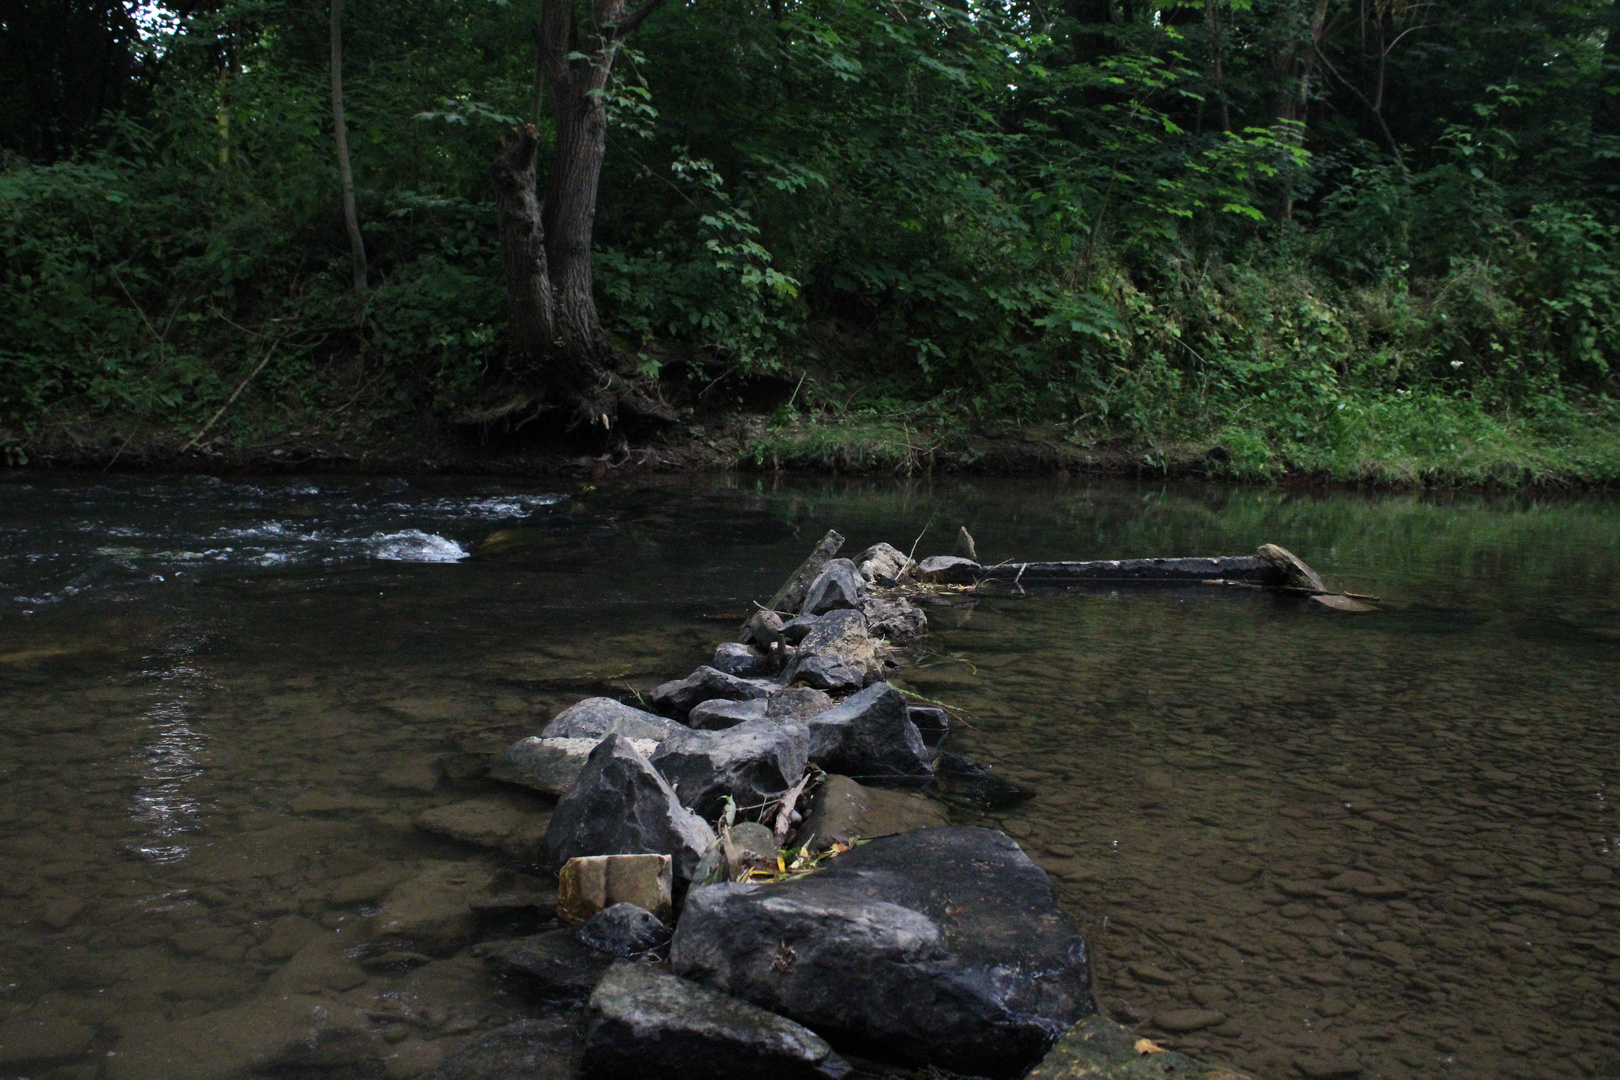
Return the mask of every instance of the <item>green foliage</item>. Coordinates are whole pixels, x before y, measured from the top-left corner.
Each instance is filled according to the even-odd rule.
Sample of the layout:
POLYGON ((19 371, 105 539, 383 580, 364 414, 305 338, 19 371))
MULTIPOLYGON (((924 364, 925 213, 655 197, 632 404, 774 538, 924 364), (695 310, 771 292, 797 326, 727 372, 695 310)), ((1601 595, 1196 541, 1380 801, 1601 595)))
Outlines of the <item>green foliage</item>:
MULTIPOLYGON (((1465 0, 1442 6, 1329 4, 1319 25, 1307 0, 1115 6, 1099 25, 1019 2, 705 2, 661 7, 623 50, 606 96, 610 133, 596 226, 598 303, 611 334, 649 375, 673 361, 701 375, 785 376, 803 389, 754 457, 908 467, 969 448, 968 430, 1000 422, 1059 424, 1084 446, 1221 445, 1236 476, 1263 477, 1290 467, 1387 476, 1537 477, 1585 444, 1572 430, 1610 431, 1620 349, 1620 236, 1612 165, 1620 158, 1620 76, 1609 54, 1614 5, 1596 0, 1465 0)), ((0 445, 23 448, 37 426, 70 417, 135 417, 189 436, 266 361, 218 432, 231 438, 314 421, 353 428, 446 413, 477 400, 499 371, 505 312, 487 169, 501 131, 536 115, 530 4, 435 0, 345 4, 349 125, 374 286, 362 297, 349 292, 327 97, 325 6, 228 2, 190 12, 144 45, 138 110, 108 117, 72 157, 49 164, 6 157, 0 192, 0 445)))

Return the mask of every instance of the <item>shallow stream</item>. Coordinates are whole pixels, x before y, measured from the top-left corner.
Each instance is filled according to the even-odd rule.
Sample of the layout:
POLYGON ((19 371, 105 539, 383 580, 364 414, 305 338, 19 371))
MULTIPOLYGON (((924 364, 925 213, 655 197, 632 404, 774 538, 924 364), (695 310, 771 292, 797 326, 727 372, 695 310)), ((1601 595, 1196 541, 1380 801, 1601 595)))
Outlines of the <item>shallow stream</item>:
MULTIPOLYGON (((1268 540, 1295 550, 1336 586, 1381 597, 1381 612, 1353 617, 1256 592, 1007 595, 932 613, 930 651, 902 682, 969 720, 952 746, 1038 794, 1011 811, 951 807, 955 820, 1001 826, 1055 875, 1059 897, 1093 942, 1100 996, 1112 1014, 1159 1042, 1275 1080, 1297 1076, 1525 1078, 1620 1075, 1620 817, 1620 501, 1443 497, 1079 482, 664 481, 585 492, 479 480, 109 478, 17 473, 0 481, 0 1077, 112 1079, 185 1075, 149 1053, 298 991, 388 1017, 389 1076, 409 1077, 529 1006, 465 952, 414 965, 374 965, 306 986, 290 961, 318 939, 360 943, 379 896, 427 864, 521 873, 502 856, 419 832, 415 815, 492 787, 474 776, 479 760, 584 695, 646 689, 701 662, 753 599, 767 597, 828 526, 846 534, 852 552, 878 540, 946 554, 959 524, 972 530, 985 560, 1247 553, 1268 540)), ((222 1034, 187 1060, 200 1077, 241 1064, 241 1046, 222 1034)), ((350 1076, 314 1063, 300 1076, 350 1076)))

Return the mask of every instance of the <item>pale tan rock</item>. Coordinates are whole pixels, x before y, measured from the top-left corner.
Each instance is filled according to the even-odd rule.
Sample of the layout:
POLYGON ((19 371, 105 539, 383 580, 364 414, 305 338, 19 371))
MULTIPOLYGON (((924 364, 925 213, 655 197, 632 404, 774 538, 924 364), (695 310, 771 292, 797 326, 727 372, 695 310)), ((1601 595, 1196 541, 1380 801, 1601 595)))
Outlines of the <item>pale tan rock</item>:
POLYGON ((537 859, 550 819, 550 807, 522 792, 503 792, 498 794, 477 797, 423 811, 414 818, 415 825, 422 830, 466 843, 492 848, 525 860, 537 859))
POLYGON ((798 829, 794 841, 794 846, 809 846, 814 851, 822 851, 837 843, 851 845, 854 841, 950 824, 944 805, 921 794, 868 787, 842 775, 827 775, 816 793, 812 809, 798 829))
POLYGON ((567 922, 578 924, 614 903, 628 902, 643 908, 667 921, 672 915, 672 891, 673 863, 670 856, 658 854, 632 854, 579 857, 568 860, 560 872, 557 907, 558 915, 567 922))

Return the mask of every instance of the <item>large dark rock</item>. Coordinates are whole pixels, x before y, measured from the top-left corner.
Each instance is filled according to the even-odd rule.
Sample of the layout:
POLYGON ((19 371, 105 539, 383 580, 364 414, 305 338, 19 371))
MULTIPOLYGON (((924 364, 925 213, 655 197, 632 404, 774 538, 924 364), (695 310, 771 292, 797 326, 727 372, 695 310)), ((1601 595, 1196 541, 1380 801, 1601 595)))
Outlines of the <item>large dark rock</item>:
POLYGON ((857 609, 867 589, 867 584, 857 570, 853 562, 847 559, 832 559, 808 588, 803 605, 803 613, 820 615, 836 609, 857 609))
POLYGON ((448 1058, 439 1066, 423 1076, 421 1080, 573 1080, 578 1041, 577 1021, 570 1012, 558 1011, 542 1017, 520 1020, 491 1032, 448 1058))
POLYGON ((954 556, 935 556, 923 559, 917 566, 916 575, 925 582, 947 584, 973 585, 981 574, 983 569, 980 564, 970 559, 954 556))
POLYGON ((642 965, 619 962, 601 980, 590 998, 585 1023, 581 1074, 584 1080, 689 1080, 704 1077, 722 1077, 728 1080, 841 1080, 851 1069, 822 1038, 797 1023, 711 989, 642 965))
POLYGON ((859 554, 853 560, 862 576, 875 585, 890 586, 898 584, 907 577, 914 564, 907 555, 884 541, 872 546, 859 554))
POLYGON ((895 777, 926 778, 932 775, 930 753, 914 723, 910 720, 905 696, 886 683, 877 683, 806 721, 810 734, 810 761, 825 770, 859 778, 895 777))
POLYGON ((591 697, 562 711, 541 732, 540 738, 586 738, 598 740, 610 734, 622 735, 631 739, 661 740, 677 727, 669 719, 626 705, 608 697, 591 697))
POLYGON ((943 708, 924 705, 908 705, 908 716, 917 727, 925 744, 930 751, 937 754, 949 739, 952 729, 950 716, 943 708))
POLYGON ((954 804, 983 812, 1008 809, 1033 797, 1036 793, 995 775, 991 768, 964 756, 946 752, 935 758, 935 789, 942 798, 954 804))
POLYGON ((817 544, 807 559, 794 572, 765 606, 769 610, 784 612, 800 612, 806 593, 810 586, 844 543, 844 538, 835 531, 830 530, 817 544))
POLYGON ((739 807, 758 806, 791 787, 803 774, 809 751, 809 734, 804 725, 793 721, 758 718, 721 731, 688 730, 662 742, 650 761, 669 783, 683 804, 710 821, 723 813, 725 796, 730 795, 739 807))
POLYGON ((762 677, 769 674, 769 665, 767 657, 746 644, 730 642, 720 644, 716 649, 710 666, 726 674, 742 678, 762 677))
POLYGON ((481 955, 490 967, 518 980, 541 996, 579 1002, 585 1000, 615 958, 612 954, 597 949, 579 940, 576 928, 562 927, 520 939, 489 942, 475 947, 474 952, 481 955))
POLYGON ((805 720, 833 707, 833 699, 823 691, 808 687, 789 687, 773 693, 766 703, 766 715, 775 718, 798 720, 805 720))
POLYGON ((868 632, 864 615, 855 610, 837 610, 821 617, 804 637, 787 669, 784 681, 788 683, 798 682, 832 694, 845 694, 858 690, 877 677, 882 665, 868 632))
POLYGON ((701 666, 684 679, 667 682, 656 687, 651 694, 651 702, 663 715, 683 721, 693 707, 702 702, 717 699, 740 701, 766 697, 774 686, 763 680, 739 678, 709 666, 701 666))
POLYGON ((747 701, 733 701, 725 699, 716 699, 700 703, 692 708, 687 718, 687 725, 694 729, 714 731, 734 727, 748 720, 762 718, 767 715, 768 699, 755 699, 747 701))
POLYGON ((835 1044, 880 1059, 993 1077, 1013 1077, 1038 1060, 1073 1023, 1094 1012, 1086 945, 1076 926, 1055 904, 1049 879, 1005 834, 981 828, 945 827, 880 839, 845 853, 814 874, 774 885, 724 883, 692 890, 675 935, 671 957, 676 972, 811 1026, 835 1044))
POLYGON ((559 800, 545 836, 543 861, 554 873, 573 857, 621 854, 663 854, 671 856, 676 877, 689 880, 705 850, 715 842, 714 833, 702 818, 685 808, 665 778, 622 736, 609 736, 592 751, 573 788, 559 800))
POLYGON ((646 909, 631 903, 621 902, 610 906, 597 913, 577 928, 576 935, 582 943, 598 951, 619 957, 631 957, 661 949, 670 941, 670 932, 661 919, 646 909))
POLYGON ((895 646, 908 647, 928 633, 928 622, 925 614, 919 607, 902 597, 888 598, 864 598, 859 606, 866 618, 869 635, 882 639, 895 646))

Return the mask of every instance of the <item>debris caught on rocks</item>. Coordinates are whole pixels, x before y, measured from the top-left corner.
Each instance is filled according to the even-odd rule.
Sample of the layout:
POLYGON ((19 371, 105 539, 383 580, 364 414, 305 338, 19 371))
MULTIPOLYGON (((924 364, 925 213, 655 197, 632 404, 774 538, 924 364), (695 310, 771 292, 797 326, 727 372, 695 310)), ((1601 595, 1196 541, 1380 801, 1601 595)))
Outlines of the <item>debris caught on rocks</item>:
POLYGON ((813 1027, 835 1043, 847 1039, 888 1060, 992 1077, 1014 1076, 1038 1060, 1052 1042, 1078 1020, 1094 1011, 1086 945, 1077 928, 1055 903, 1049 878, 1007 836, 989 829, 946 826, 872 841, 827 862, 818 872, 772 885, 726 883, 693 889, 671 945, 674 971, 813 1027))
POLYGON ((599 980, 587 1006, 581 1072, 583 1080, 685 1080, 706 1076, 725 1077, 729 1080, 842 1080, 851 1069, 820 1036, 795 1022, 715 990, 648 967, 620 961, 599 980))
POLYGON ((651 854, 572 857, 560 870, 557 897, 557 915, 566 922, 580 924, 608 907, 621 903, 634 904, 665 920, 672 916, 673 861, 668 855, 651 854))

